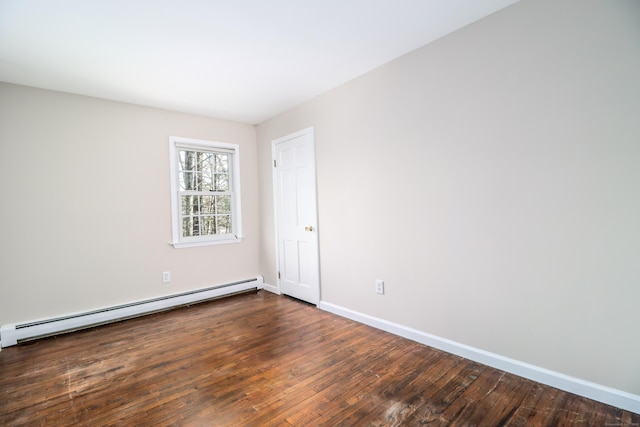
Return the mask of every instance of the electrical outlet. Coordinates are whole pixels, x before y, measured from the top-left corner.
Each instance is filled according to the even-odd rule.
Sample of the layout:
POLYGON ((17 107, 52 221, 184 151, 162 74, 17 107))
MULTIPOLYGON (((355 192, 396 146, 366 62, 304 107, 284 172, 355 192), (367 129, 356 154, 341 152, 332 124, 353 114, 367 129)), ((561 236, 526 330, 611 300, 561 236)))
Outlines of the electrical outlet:
POLYGON ((383 295, 384 293, 384 281, 382 280, 377 280, 375 281, 376 289, 376 293, 379 294, 383 295))
POLYGON ((166 271, 162 273, 162 279, 163 283, 167 283, 171 281, 170 271, 166 271))

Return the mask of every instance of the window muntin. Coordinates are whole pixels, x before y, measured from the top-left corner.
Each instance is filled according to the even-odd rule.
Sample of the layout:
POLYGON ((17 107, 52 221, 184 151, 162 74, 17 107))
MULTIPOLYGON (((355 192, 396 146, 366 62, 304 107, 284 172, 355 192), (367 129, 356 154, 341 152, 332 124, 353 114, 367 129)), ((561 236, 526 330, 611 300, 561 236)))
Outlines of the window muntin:
POLYGON ((239 151, 238 145, 171 137, 172 176, 172 200, 174 221, 173 228, 173 243, 175 247, 234 242, 240 239, 240 222, 238 157, 239 151))

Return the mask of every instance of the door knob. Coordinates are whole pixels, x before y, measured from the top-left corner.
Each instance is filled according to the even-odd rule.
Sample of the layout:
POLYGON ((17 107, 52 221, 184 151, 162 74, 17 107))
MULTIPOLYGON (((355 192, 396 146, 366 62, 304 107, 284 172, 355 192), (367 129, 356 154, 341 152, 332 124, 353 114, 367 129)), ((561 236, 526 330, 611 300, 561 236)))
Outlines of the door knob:
POLYGON ((305 229, 305 231, 310 232, 314 231, 313 230, 313 226, 306 226, 305 229))

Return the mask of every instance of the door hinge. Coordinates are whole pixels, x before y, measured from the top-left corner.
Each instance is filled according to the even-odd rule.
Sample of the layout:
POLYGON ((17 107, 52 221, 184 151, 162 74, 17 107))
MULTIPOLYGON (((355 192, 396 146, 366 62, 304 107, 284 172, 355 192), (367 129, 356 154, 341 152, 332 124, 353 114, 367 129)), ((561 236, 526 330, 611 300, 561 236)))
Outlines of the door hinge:
POLYGON ((277 167, 277 163, 275 159, 274 158, 273 163, 274 167, 277 167))
POLYGON ((278 279, 282 278, 281 277, 280 271, 277 272, 278 279))

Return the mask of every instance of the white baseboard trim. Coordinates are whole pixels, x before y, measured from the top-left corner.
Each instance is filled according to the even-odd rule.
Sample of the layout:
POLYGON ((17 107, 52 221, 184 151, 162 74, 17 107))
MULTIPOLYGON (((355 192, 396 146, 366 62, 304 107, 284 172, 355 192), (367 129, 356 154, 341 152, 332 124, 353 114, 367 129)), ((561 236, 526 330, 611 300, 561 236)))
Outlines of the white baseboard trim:
POLYGON ((118 306, 108 307, 87 312, 73 313, 59 317, 5 325, 0 326, 0 348, 16 345, 20 342, 77 330, 144 315, 173 308, 196 303, 253 289, 261 289, 263 285, 262 275, 254 278, 178 294, 174 294, 143 301, 138 301, 118 306))
POLYGON ((417 342, 441 350, 544 384, 581 396, 636 413, 640 415, 640 396, 580 379, 486 351, 433 335, 411 328, 358 312, 323 301, 317 306, 323 310, 417 342))
POLYGON ((277 286, 272 285, 265 283, 263 283, 263 285, 262 289, 263 289, 266 291, 279 295, 281 294, 277 286))

